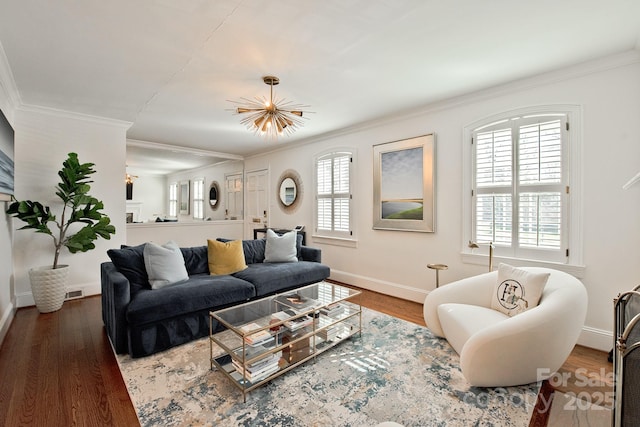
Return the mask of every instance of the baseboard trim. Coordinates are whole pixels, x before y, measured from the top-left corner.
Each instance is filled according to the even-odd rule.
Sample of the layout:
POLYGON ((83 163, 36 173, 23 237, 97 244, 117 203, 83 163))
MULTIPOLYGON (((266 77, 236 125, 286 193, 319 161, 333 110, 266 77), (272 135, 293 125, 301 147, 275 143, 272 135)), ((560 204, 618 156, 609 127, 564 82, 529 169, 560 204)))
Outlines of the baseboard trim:
MULTIPOLYGON (((101 293, 101 287, 99 283, 88 283, 86 284, 76 284, 68 286, 68 290, 77 291, 82 291, 83 298, 88 296, 97 295, 101 293)), ((16 295, 16 304, 17 308, 27 307, 36 305, 32 294, 29 290, 29 292, 24 292, 16 295)))
MULTIPOLYGON (((420 303, 423 303, 429 291, 424 290, 401 284, 376 279, 332 269, 330 279, 345 283, 365 289, 400 298, 420 303)), ((612 348, 613 342, 613 336, 612 332, 595 328, 584 326, 577 343, 586 347, 608 352, 612 348)))
POLYGON ((588 326, 584 326, 581 334, 578 340, 578 344, 603 351, 609 352, 613 347, 613 332, 594 328, 588 326))
POLYGON ((11 303, 9 303, 4 314, 0 320, 0 348, 2 344, 11 325, 16 313, 16 307, 11 303))
POLYGON ((396 297, 420 303, 423 303, 428 292, 424 290, 401 284, 372 278, 341 271, 332 269, 330 278, 334 280, 369 290, 396 297))

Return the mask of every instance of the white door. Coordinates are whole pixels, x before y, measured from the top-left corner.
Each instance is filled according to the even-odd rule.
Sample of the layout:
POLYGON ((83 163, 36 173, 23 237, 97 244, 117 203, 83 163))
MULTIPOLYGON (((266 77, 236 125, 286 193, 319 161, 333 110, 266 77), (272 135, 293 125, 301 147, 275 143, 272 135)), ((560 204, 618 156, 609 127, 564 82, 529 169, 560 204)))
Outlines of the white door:
POLYGON ((243 215, 242 210, 242 198, 243 194, 242 177, 242 173, 234 174, 225 175, 225 188, 227 205, 225 211, 225 219, 242 219, 243 215))
POLYGON ((246 173, 246 184, 245 189, 246 195, 245 238, 249 239, 253 239, 253 230, 265 228, 269 226, 268 215, 269 188, 268 184, 269 178, 269 173, 267 169, 262 170, 252 171, 246 173))

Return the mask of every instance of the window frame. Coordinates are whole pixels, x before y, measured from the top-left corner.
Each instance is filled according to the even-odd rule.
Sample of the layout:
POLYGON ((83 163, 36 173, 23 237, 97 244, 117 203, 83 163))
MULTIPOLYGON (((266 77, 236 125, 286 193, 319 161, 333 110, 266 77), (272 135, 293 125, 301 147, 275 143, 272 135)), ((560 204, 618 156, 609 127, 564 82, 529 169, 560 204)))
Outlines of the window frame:
MULTIPOLYGON (((475 188, 475 167, 474 148, 471 142, 475 131, 490 127, 490 125, 516 117, 540 115, 565 114, 569 127, 563 146, 562 158, 563 184, 568 187, 567 203, 563 203, 563 220, 565 241, 561 243, 561 251, 566 251, 560 259, 550 259, 544 256, 539 256, 538 250, 506 248, 495 245, 494 250, 494 265, 501 261, 518 263, 520 265, 546 266, 560 269, 571 273, 579 277, 584 273, 582 235, 582 155, 581 151, 582 129, 581 119, 582 109, 579 105, 557 104, 553 105, 532 106, 508 111, 487 117, 465 125, 463 129, 463 140, 465 149, 463 151, 463 224, 461 248, 462 259, 464 263, 488 265, 488 244, 480 245, 479 249, 469 248, 469 242, 474 240, 474 220, 475 210, 473 192, 475 188)), ((513 218, 513 228, 518 227, 517 218, 513 218)), ((519 183, 514 181, 514 187, 518 187, 519 183)))
MULTIPOLYGON (((354 186, 356 155, 355 149, 350 147, 337 147, 314 155, 313 162, 314 205, 313 216, 313 237, 324 243, 352 246, 356 239, 355 222, 355 211, 354 196, 353 192, 354 186), (318 211, 319 199, 335 198, 336 193, 333 192, 328 196, 318 194, 318 162, 329 157, 334 158, 338 157, 342 153, 346 154, 350 158, 349 167, 349 179, 348 192, 338 193, 342 194, 348 193, 349 214, 348 218, 349 226, 349 231, 327 230, 318 228, 318 211)), ((334 168, 332 163, 331 174, 333 178, 334 168)), ((332 213, 332 224, 333 222, 333 211, 332 213)))
POLYGON ((168 207, 169 217, 177 217, 178 209, 178 182, 169 182, 168 197, 168 207), (172 194, 173 196, 175 198, 172 198, 172 194))
POLYGON ((193 179, 193 219, 204 220, 205 214, 205 189, 205 178, 203 177, 193 179))

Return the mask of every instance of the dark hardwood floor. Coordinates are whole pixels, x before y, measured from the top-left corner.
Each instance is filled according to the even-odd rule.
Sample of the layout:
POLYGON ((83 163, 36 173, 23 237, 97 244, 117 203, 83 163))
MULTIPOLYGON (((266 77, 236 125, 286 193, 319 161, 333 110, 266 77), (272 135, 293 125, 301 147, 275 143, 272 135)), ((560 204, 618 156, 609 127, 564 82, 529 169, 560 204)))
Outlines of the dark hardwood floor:
POLYGON ((35 307, 19 309, 0 349, 0 426, 134 426, 139 424, 107 337, 102 326, 100 296, 66 302, 60 311, 40 315, 35 307))
MULTIPOLYGON (((65 302, 63 308, 55 313, 39 314, 35 307, 19 308, 0 350, 0 426, 99 426, 103 425, 126 426, 138 426, 138 421, 119 370, 109 342, 102 325, 100 296, 95 296, 78 300, 65 302)), ((361 299, 363 306, 424 326, 421 304, 364 290, 361 299)), ((611 370, 606 353, 577 346, 562 369, 574 374, 578 368, 584 370, 586 374, 600 375, 611 370)), ((538 417, 535 426, 544 426, 544 417, 538 417)), ((574 392, 582 391, 581 387, 573 387, 574 392)))

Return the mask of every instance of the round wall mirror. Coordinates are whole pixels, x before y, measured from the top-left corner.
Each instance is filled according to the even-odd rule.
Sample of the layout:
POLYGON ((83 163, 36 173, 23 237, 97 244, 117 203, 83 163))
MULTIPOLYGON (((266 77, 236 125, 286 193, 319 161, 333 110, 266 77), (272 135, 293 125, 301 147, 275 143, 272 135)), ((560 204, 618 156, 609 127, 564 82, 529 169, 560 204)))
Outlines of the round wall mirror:
POLYGON ((220 199, 220 193, 219 184, 215 181, 211 183, 209 191, 209 203, 212 210, 216 210, 218 208, 220 199))
POLYGON ((279 180, 278 191, 278 199, 280 207, 286 212, 293 212, 300 203, 302 192, 301 181, 298 173, 292 170, 286 170, 281 176, 279 180))

